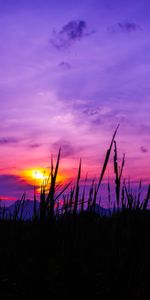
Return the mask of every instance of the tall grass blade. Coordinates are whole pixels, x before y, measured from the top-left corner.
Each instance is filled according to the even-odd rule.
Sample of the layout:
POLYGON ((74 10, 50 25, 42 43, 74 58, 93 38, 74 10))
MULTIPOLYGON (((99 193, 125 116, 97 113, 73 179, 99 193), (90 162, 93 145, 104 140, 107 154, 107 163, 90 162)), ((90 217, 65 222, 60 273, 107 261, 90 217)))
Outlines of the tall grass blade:
POLYGON ((76 185, 75 197, 74 206, 73 212, 75 216, 77 213, 78 202, 79 194, 79 189, 80 185, 79 187, 81 172, 81 159, 80 159, 78 171, 78 173, 76 185))
POLYGON ((100 176, 98 184, 97 191, 98 192, 100 186, 105 172, 109 159, 113 143, 117 132, 119 127, 119 123, 113 135, 110 145, 109 149, 107 150, 104 162, 100 176))

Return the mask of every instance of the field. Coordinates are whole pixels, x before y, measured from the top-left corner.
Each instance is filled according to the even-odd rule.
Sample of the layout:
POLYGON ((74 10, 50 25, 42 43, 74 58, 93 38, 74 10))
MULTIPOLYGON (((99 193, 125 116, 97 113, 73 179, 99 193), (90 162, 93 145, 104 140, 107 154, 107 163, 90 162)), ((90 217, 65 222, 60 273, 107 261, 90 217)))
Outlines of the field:
POLYGON ((63 298, 68 299, 81 296, 95 298, 97 297, 114 296, 118 298, 123 296, 138 299, 144 299, 149 293, 150 259, 150 216, 149 212, 127 212, 129 213, 118 214, 111 217, 101 217, 91 213, 84 213, 78 216, 66 216, 50 224, 18 221, 14 223, 11 221, 1 221, 0 228, 1 243, 0 250, 1 263, 0 270, 0 290, 1 298, 13 296, 27 299, 31 296, 36 296, 42 298, 56 299, 63 298))

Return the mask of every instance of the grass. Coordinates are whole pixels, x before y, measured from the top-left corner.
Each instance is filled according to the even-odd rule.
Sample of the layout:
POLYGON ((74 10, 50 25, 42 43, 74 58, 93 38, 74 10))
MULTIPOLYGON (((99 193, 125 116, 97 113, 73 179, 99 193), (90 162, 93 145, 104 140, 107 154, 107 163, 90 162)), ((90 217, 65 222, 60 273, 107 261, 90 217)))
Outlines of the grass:
MULTIPOLYGON (((32 297, 55 299, 63 298, 67 299, 81 297, 95 299, 108 297, 123 298, 144 299, 149 296, 150 254, 150 212, 148 208, 150 196, 150 186, 148 186, 146 196, 142 199, 142 185, 141 181, 136 195, 122 178, 125 161, 125 156, 123 155, 121 166, 118 165, 117 145, 115 139, 118 127, 113 136, 105 157, 98 181, 92 180, 88 194, 86 193, 87 181, 87 175, 84 186, 81 191, 81 179, 82 163, 80 159, 77 177, 75 184, 68 183, 65 185, 57 184, 57 179, 61 153, 61 148, 59 150, 55 166, 51 156, 51 166, 49 178, 44 181, 41 186, 40 205, 37 205, 36 190, 34 186, 34 203, 32 220, 24 221, 22 216, 26 199, 25 193, 16 205, 13 215, 5 218, 6 209, 1 206, 0 235, 0 256, 1 260, 0 269, 0 293, 1 299, 8 297, 17 297, 25 299, 32 297), (101 184, 105 174, 110 156, 114 148, 114 164, 115 186, 114 212, 109 217, 98 215, 96 208, 100 201, 101 184), (58 201, 62 198, 62 204, 58 201)), ((108 203, 112 202, 109 179, 108 181, 108 203)))
POLYGON ((0 294, 2 299, 7 296, 24 297, 27 299, 31 296, 42 297, 40 298, 48 297, 54 299, 75 297, 79 296, 92 298, 97 297, 115 296, 117 298, 123 295, 130 298, 143 299, 147 294, 149 290, 150 244, 150 216, 149 211, 140 211, 138 212, 115 214, 109 218, 101 217, 90 212, 86 212, 81 215, 64 215, 58 220, 51 223, 46 223, 1 221, 0 228, 1 243, 0 250, 1 263, 0 272, 0 294))

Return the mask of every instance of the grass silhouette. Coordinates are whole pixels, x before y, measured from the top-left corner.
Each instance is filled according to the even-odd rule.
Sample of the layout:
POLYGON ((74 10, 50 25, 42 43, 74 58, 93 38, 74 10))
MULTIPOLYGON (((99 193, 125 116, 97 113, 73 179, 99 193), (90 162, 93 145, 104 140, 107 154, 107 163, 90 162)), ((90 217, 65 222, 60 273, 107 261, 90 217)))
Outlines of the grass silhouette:
MULTIPOLYGON (((55 165, 51 156, 51 167, 49 177, 43 181, 41 186, 40 201, 39 206, 36 197, 36 190, 34 186, 34 201, 32 219, 25 221, 23 215, 26 198, 25 192, 15 207, 13 214, 6 217, 6 208, 1 206, 0 233, 1 240, 0 253, 1 262, 0 269, 0 293, 1 299, 8 297, 18 297, 25 299, 32 297, 55 299, 63 298, 67 299, 81 297, 94 299, 107 297, 144 299, 150 295, 149 288, 150 257, 150 214, 148 207, 150 196, 150 184, 148 187, 146 196, 142 199, 141 194, 141 181, 136 195, 122 178, 125 158, 124 154, 120 168, 118 164, 117 146, 115 139, 118 127, 115 131, 105 157, 98 181, 92 180, 88 194, 86 194, 87 175, 85 179, 85 184, 82 190, 80 185, 82 164, 80 159, 76 183, 72 186, 70 182, 64 185, 57 183, 61 152, 60 148, 55 165), (108 217, 100 214, 97 210, 101 185, 113 147, 114 147, 114 166, 116 198, 114 200, 114 209, 108 217)), ((110 184, 108 180, 108 203, 111 202, 110 184)))

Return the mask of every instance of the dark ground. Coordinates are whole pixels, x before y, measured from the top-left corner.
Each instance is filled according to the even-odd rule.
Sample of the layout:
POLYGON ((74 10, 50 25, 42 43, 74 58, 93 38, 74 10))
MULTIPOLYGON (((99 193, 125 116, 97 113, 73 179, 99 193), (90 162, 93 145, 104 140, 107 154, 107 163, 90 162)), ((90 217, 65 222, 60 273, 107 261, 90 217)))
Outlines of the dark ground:
POLYGON ((112 298, 113 296, 117 299, 146 299, 150 294, 150 212, 128 212, 130 213, 113 216, 109 218, 97 216, 93 214, 85 214, 74 217, 69 215, 52 224, 42 224, 31 222, 26 222, 0 221, 0 299, 15 297, 21 299, 28 299, 34 296, 40 299, 76 299, 80 297, 95 299, 103 299, 107 296, 112 298))

